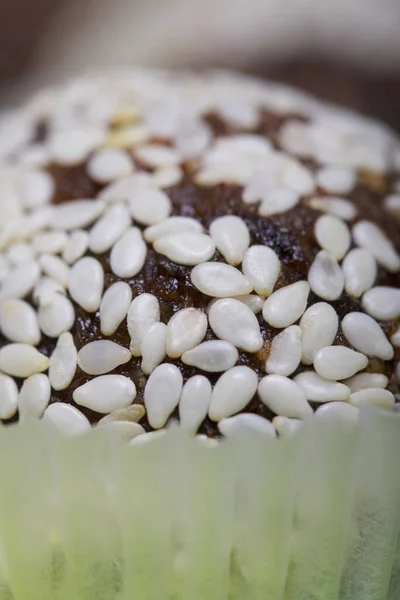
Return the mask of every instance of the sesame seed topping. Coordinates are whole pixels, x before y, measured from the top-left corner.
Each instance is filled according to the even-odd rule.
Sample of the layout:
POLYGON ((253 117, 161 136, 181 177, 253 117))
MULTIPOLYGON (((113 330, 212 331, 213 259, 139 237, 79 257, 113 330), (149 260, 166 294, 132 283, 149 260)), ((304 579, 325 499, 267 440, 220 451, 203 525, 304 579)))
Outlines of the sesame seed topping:
POLYGON ((178 358, 185 352, 192 349, 200 343, 205 336, 208 324, 206 314, 201 310, 193 308, 186 308, 175 313, 168 323, 167 327, 166 342, 166 347, 167 355, 172 358, 178 358))
POLYGON ((110 249, 113 245, 120 237, 131 225, 131 219, 127 209, 124 204, 117 204, 110 207, 91 229, 89 237, 89 248, 93 253, 98 254, 103 253, 110 249))
POLYGON ((318 171, 316 176, 318 185, 327 192, 333 194, 346 194, 351 192, 356 182, 356 176, 354 170, 344 167, 326 166, 318 171))
POLYGON ((301 387, 306 395, 307 400, 317 402, 346 401, 350 395, 350 390, 348 386, 342 383, 325 379, 313 371, 305 371, 295 376, 293 380, 301 387))
POLYGON ((230 343, 239 348, 249 352, 256 352, 261 349, 263 342, 259 324, 256 317, 249 307, 239 301, 232 298, 218 300, 210 307, 209 314, 209 320, 211 328, 217 337, 230 343))
POLYGON ((342 330, 346 338, 355 349, 365 354, 372 356, 376 356, 384 360, 391 360, 394 355, 394 350, 392 346, 389 342, 384 332, 376 321, 370 316, 360 312, 353 312, 347 314, 344 318, 341 323, 342 330))
POLYGON ((25 298, 30 293, 38 281, 40 274, 40 267, 36 261, 28 261, 13 269, 5 278, 2 283, 0 291, 0 300, 25 298))
POLYGON ((273 291, 275 285, 280 273, 281 267, 280 260, 274 251, 267 246, 255 245, 249 248, 244 254, 242 268, 244 274, 248 280, 254 287, 255 291, 261 296, 269 296, 273 291))
POLYGON ((250 243, 250 236, 248 228, 242 218, 232 215, 216 218, 210 225, 210 235, 214 242, 216 247, 228 263, 234 266, 241 263, 250 243))
POLYGON ((365 293, 362 299, 362 306, 365 311, 373 317, 379 320, 384 320, 397 319, 400 315, 400 289, 386 286, 378 286, 372 288, 365 293))
POLYGON ((72 232, 69 236, 67 241, 63 252, 62 257, 67 264, 71 265, 79 259, 84 255, 89 245, 89 235, 86 231, 82 230, 77 230, 72 232))
POLYGON ((300 321, 300 326, 302 333, 301 341, 302 343, 302 362, 307 365, 312 364, 316 353, 325 346, 330 346, 333 342, 336 336, 338 328, 338 315, 332 306, 323 302, 319 302, 309 307, 303 315, 300 321))
POLYGON ((226 438, 246 428, 252 431, 256 431, 273 439, 276 438, 275 429, 271 422, 260 416, 250 413, 243 413, 223 419, 218 424, 218 429, 226 438))
POLYGON ((77 304, 90 313, 97 311, 99 307, 103 291, 104 279, 104 273, 101 263, 91 257, 83 257, 72 266, 69 273, 68 288, 70 294, 72 298, 77 304))
POLYGON ((359 412, 358 408, 345 402, 330 402, 320 406, 315 413, 318 420, 339 422, 340 423, 353 426, 357 423, 359 416, 359 412))
POLYGON ((192 434, 196 434, 201 424, 207 415, 211 401, 212 389, 210 382, 205 376, 197 375, 188 379, 183 387, 179 403, 179 412, 180 426, 185 430, 192 434))
POLYGON ((89 343, 82 347, 78 353, 77 362, 79 367, 86 373, 93 375, 99 375, 108 373, 120 365, 127 363, 132 357, 129 350, 109 340, 99 340, 89 343))
POLYGON ((280 437, 285 437, 293 435, 301 428, 302 424, 302 420, 289 418, 282 416, 277 416, 273 418, 272 423, 276 431, 280 437))
POLYGON ((62 390, 67 388, 73 380, 76 371, 77 363, 77 352, 72 335, 68 332, 64 332, 60 336, 53 352, 50 358, 49 369, 49 378, 52 388, 56 390, 62 390))
POLYGON ((352 221, 357 215, 357 211, 353 203, 347 199, 336 197, 318 197, 310 199, 309 206, 315 210, 318 210, 333 215, 346 221, 352 221))
POLYGON ((4 420, 12 418, 15 414, 17 410, 18 406, 18 388, 13 378, 8 376, 9 375, 0 374, 0 418, 4 420))
POLYGON ((166 256, 173 262, 178 264, 194 266, 207 261, 212 258, 215 252, 215 246, 211 237, 203 233, 190 232, 190 233, 185 232, 183 233, 176 233, 158 238, 154 243, 154 248, 157 252, 166 256))
POLYGON ((236 366, 221 375, 214 387, 212 394, 209 412, 210 419, 214 421, 220 421, 237 413, 245 408, 255 394, 257 389, 258 381, 256 373, 248 367, 244 366, 236 366))
POLYGON ((182 358, 182 362, 187 365, 194 366, 204 371, 211 372, 220 372, 225 371, 233 367, 236 363, 238 359, 238 352, 234 345, 229 342, 222 340, 211 340, 203 343, 183 353, 182 358))
POLYGON ((310 288, 309 284, 305 281, 300 281, 281 288, 273 293, 265 302, 263 309, 263 317, 267 323, 276 328, 284 328, 296 322, 302 316, 305 311, 310 288))
POLYGON ((377 276, 377 263, 372 253, 368 249, 354 248, 346 256, 342 264, 342 268, 345 280, 345 291, 351 296, 358 298, 373 286, 377 276))
POLYGON ((346 224, 340 219, 334 216, 329 215, 325 215, 318 218, 315 224, 314 232, 317 241, 320 247, 328 252, 338 260, 341 260, 347 252, 351 243, 351 237, 350 232, 346 224))
POLYGON ((293 325, 283 330, 272 341, 269 357, 266 363, 265 369, 268 374, 277 374, 285 376, 291 375, 298 368, 302 354, 302 346, 301 339, 302 331, 298 325, 293 325))
POLYGON ((181 233, 202 233, 203 229, 199 221, 189 217, 175 216, 167 219, 156 225, 146 228, 143 235, 145 240, 150 243, 154 243, 158 239, 163 237, 181 233))
POLYGON ((28 377, 33 374, 42 372, 48 369, 49 363, 49 359, 32 346, 24 343, 11 343, 0 348, 0 371, 4 372, 5 374, 23 378, 28 377))
POLYGON ((173 411, 178 405, 182 390, 183 380, 181 372, 175 365, 165 363, 155 368, 149 377, 144 392, 144 401, 150 425, 155 429, 161 429, 166 423, 173 411))
POLYGON ((359 246, 367 249, 373 254, 377 261, 381 265, 391 272, 398 272, 400 269, 400 257, 392 243, 376 224, 368 221, 359 221, 353 228, 353 235, 355 243, 359 246))
POLYGON ((120 177, 128 176, 133 171, 133 163, 127 152, 118 148, 107 148, 96 151, 90 159, 87 166, 88 173, 93 180, 101 184, 106 184, 120 177))
POLYGON ((159 303, 156 297, 153 295, 145 293, 138 296, 132 301, 127 314, 127 326, 131 339, 130 352, 135 356, 140 356, 140 346, 144 335, 150 326, 154 323, 160 321, 160 310, 159 303))
POLYGON ((389 410, 393 410, 395 402, 395 398, 391 392, 387 390, 379 388, 377 389, 372 388, 370 389, 363 389, 358 391, 351 394, 350 399, 350 404, 359 408, 363 406, 361 405, 368 404, 373 405, 383 409, 389 410))
POLYGON ((53 424, 66 435, 77 435, 85 433, 91 429, 90 422, 84 414, 76 408, 68 404, 58 402, 50 405, 45 411, 43 416, 43 420, 53 424))
POLYGON ((74 230, 84 228, 92 224, 103 212, 105 207, 104 203, 98 200, 94 203, 93 200, 76 200, 74 201, 68 202, 52 207, 52 210, 50 218, 50 224, 54 229, 65 230, 74 230))
POLYGON ((314 368, 321 377, 331 380, 342 380, 350 377, 359 371, 365 369, 368 364, 368 359, 365 355, 343 346, 338 345, 326 347, 318 351, 314 359, 314 368))
POLYGON ((136 387, 132 380, 122 375, 102 375, 89 381, 76 389, 73 393, 73 398, 76 404, 89 408, 102 414, 107 414, 130 405, 133 401, 136 395, 136 387))
POLYGON ((268 375, 261 380, 258 387, 258 393, 263 403, 277 415, 291 418, 304 419, 312 415, 312 410, 301 387, 292 380, 280 375, 275 374, 268 375))
POLYGON ((48 376, 43 374, 36 374, 25 379, 20 391, 18 399, 18 408, 20 421, 32 419, 38 419, 42 416, 50 401, 51 393, 51 388, 48 376))
POLYGON ((120 281, 111 285, 106 291, 101 299, 100 308, 100 321, 101 331, 103 335, 107 336, 111 335, 116 331, 118 327, 126 317, 128 312, 129 307, 132 301, 132 292, 130 286, 125 282, 120 281))
POLYGON ((388 378, 381 373, 360 373, 342 382, 350 389, 351 393, 353 393, 363 389, 374 388, 380 388, 385 389, 388 384, 388 378))
POLYGON ((43 294, 39 302, 38 317, 39 326, 42 332, 49 337, 54 338, 58 338, 62 333, 71 329, 75 321, 75 311, 73 305, 70 300, 60 293, 50 293, 46 298, 43 294))
POLYGON ((143 239, 142 233, 140 229, 136 227, 130 227, 114 245, 111 251, 110 258, 110 265, 114 274, 122 278, 129 278, 138 274, 142 269, 146 259, 147 253, 147 247, 143 239))
POLYGON ((34 309, 26 302, 22 300, 16 299, 14 300, 6 300, 0 303, 0 329, 4 336, 13 342, 20 342, 32 345, 37 345, 41 338, 37 315, 34 309))
POLYGON ((156 225, 169 217, 171 210, 171 202, 167 194, 159 190, 153 189, 139 188, 130 194, 129 201, 129 207, 131 214, 136 221, 142 225, 150 226, 151 225, 156 225))
POLYGON ((250 293, 254 288, 244 275, 236 268, 223 263, 209 262, 205 262, 194 267, 191 273, 191 280, 194 286, 202 293, 212 297, 222 298, 227 297, 241 295, 250 293))
POLYGON ((340 266, 334 256, 325 250, 321 250, 316 256, 309 270, 308 277, 308 282, 312 290, 317 296, 330 301, 338 299, 342 293, 344 286, 344 275, 340 266))
POLYGON ((155 322, 148 327, 143 335, 140 345, 140 353, 142 357, 141 367, 144 374, 148 375, 152 373, 155 368, 163 361, 167 354, 166 349, 167 326, 163 323, 159 322, 155 322))

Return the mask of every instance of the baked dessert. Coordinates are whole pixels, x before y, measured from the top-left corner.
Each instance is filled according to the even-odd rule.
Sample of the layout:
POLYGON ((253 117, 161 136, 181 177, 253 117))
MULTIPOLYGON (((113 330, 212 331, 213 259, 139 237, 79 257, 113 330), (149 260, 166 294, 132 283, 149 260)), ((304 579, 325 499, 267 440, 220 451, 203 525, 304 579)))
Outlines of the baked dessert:
MULTIPOLYGON (((135 447, 151 440, 164 457, 173 451, 166 436, 164 448, 157 441, 172 423, 212 447, 217 439, 244 434, 247 446, 266 450, 270 481, 285 471, 281 486, 291 499, 296 489, 292 455, 306 456, 312 440, 323 448, 314 466, 321 478, 313 480, 313 466, 305 477, 313 494, 340 498, 349 474, 331 475, 338 458, 359 469, 358 453, 368 438, 373 458, 390 455, 382 472, 370 475, 370 486, 392 469, 398 427, 400 280, 400 142, 388 129, 359 115, 330 106, 288 88, 225 73, 190 74, 139 70, 84 79, 39 95, 26 106, 5 116, 0 129, 0 417, 3 423, 26 422, 27 426, 3 435, 4 444, 31 434, 43 459, 46 445, 31 421, 51 422, 68 435, 84 433, 95 426, 100 435, 110 429, 135 447), (384 409, 373 418, 367 410, 363 429, 358 423, 364 404, 384 409), (304 452, 291 435, 304 429, 308 442, 304 452), (272 450, 276 437, 288 438, 285 446, 272 450), (383 430, 388 444, 380 445, 383 430), (340 443, 334 459, 330 451, 340 443)), ((293 578, 286 581, 286 545, 274 570, 258 579, 257 570, 234 568, 232 597, 261 598, 286 586, 286 598, 379 598, 365 593, 372 577, 383 578, 383 565, 365 580, 359 545, 353 541, 354 564, 342 595, 338 596, 342 561, 323 586, 309 564, 303 570, 307 544, 318 552, 319 546, 312 534, 296 556, 293 578)), ((343 552, 346 519, 351 513, 351 489, 347 487, 338 510, 318 521, 319 505, 313 526, 326 523, 327 551, 319 560, 330 563, 333 549, 343 552), (336 525, 343 536, 329 544, 336 525)), ((203 579, 189 578, 174 598, 224 598, 220 574, 226 572, 215 563, 217 587, 203 579)), ((86 563, 79 567, 92 582, 85 597, 118 597, 122 584, 100 584, 86 563)), ((392 502, 379 528, 383 537, 397 525, 393 511, 400 496, 396 476, 390 494, 373 502, 392 502)), ((196 522, 192 561, 203 555, 200 514, 192 511, 189 523, 196 522)), ((281 498, 251 479, 247 484, 257 486, 265 507, 277 509, 281 498)), ((85 437, 70 444, 64 468, 90 447, 85 437)), ((77 498, 97 513, 84 494, 63 487, 62 502, 76 506, 77 498)), ((94 490, 89 464, 77 477, 94 504, 94 490)), ((149 576, 153 558, 139 578, 143 597, 151 597, 149 576)), ((219 506, 226 493, 216 476, 216 499, 207 488, 200 493, 219 506)), ((142 470, 146 487, 139 504, 143 511, 154 489, 142 470)), ((226 458, 222 448, 214 465, 204 458, 215 477, 226 458)), ((378 589, 388 588, 391 570, 385 562, 386 577, 378 589)), ((27 448, 19 448, 19 468, 25 465, 27 448)), ((97 547, 97 536, 84 540, 74 541, 97 547)), ((56 440, 54 454, 67 452, 61 442, 56 440)), ((377 507, 366 500, 369 511, 376 515, 377 507)), ((54 582, 48 584, 49 597, 55 594, 54 582)), ((159 485, 167 496, 176 492, 159 485)), ((169 518, 155 522, 164 527, 169 518)), ((213 532, 209 522, 205 538, 213 532)))

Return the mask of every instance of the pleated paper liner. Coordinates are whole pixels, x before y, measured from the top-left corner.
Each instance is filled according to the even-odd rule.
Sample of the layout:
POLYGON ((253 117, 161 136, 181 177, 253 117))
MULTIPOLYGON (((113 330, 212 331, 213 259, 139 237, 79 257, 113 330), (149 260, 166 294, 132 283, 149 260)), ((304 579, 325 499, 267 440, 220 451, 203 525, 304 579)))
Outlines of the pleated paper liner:
POLYGON ((41 424, 2 429, 0 436, 0 600, 400 600, 400 416, 366 408, 355 433, 334 424, 309 421, 293 439, 269 440, 253 432, 243 432, 216 447, 207 447, 175 430, 147 445, 130 448, 101 430, 69 441, 41 424))

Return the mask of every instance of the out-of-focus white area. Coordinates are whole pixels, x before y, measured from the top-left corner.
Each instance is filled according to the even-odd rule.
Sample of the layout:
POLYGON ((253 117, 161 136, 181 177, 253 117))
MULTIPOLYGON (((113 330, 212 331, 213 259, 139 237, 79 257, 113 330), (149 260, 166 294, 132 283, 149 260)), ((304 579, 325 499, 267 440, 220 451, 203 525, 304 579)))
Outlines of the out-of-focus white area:
POLYGON ((400 0, 93 0, 79 1, 74 2, 55 18, 47 36, 37 54, 34 71, 34 81, 38 84, 92 69, 129 64, 168 66, 212 65, 242 68, 252 65, 265 65, 296 57, 301 53, 352 63, 367 69, 394 69, 400 65, 400 0))

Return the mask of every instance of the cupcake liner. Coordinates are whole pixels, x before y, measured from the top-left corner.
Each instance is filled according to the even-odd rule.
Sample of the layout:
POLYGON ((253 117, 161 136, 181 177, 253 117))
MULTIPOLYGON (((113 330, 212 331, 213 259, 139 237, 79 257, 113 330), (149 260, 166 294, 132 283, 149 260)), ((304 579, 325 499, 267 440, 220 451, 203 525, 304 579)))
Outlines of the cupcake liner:
POLYGON ((129 447, 100 429, 80 438, 66 440, 56 431, 41 424, 8 428, 0 433, 0 544, 0 600, 372 600, 397 600, 400 596, 400 470, 398 464, 400 449, 400 416, 370 408, 362 411, 360 424, 356 431, 310 419, 294 437, 280 440, 266 439, 254 432, 243 431, 219 445, 205 445, 176 429, 144 446, 129 447))

